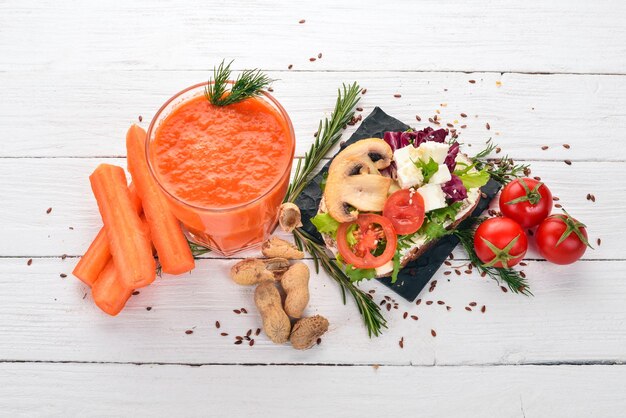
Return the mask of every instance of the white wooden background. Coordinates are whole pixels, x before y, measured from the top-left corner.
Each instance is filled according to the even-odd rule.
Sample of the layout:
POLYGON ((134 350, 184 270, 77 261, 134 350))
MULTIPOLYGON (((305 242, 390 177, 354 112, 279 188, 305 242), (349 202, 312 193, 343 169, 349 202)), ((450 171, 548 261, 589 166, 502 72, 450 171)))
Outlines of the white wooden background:
MULTIPOLYGON (((626 4, 622 1, 405 1, 401 2, 317 0, 313 2, 269 1, 197 2, 2 0, 0 4, 0 199, 0 416, 405 416, 558 417, 623 416, 626 405, 626 259, 623 246, 626 163, 626 4), (535 297, 527 298, 502 292, 496 283, 474 276, 437 273, 438 287, 418 305, 397 298, 400 309, 385 313, 390 328, 378 339, 369 340, 353 303, 342 306, 336 286, 324 273, 312 278, 310 314, 321 313, 332 325, 320 346, 304 352, 272 344, 261 334, 253 347, 233 344, 234 337, 261 325, 252 303, 252 290, 233 286, 226 273, 234 261, 207 255, 191 275, 162 278, 130 300, 126 309, 114 319, 96 309, 86 288, 69 274, 101 224, 86 176, 102 161, 125 165, 124 133, 142 115, 144 128, 158 107, 177 90, 208 78, 210 68, 224 58, 234 58, 236 68, 261 67, 277 80, 274 93, 291 114, 298 138, 297 157, 308 149, 319 118, 331 111, 339 84, 355 80, 368 89, 361 102, 364 116, 377 104, 392 115, 422 128, 438 108, 444 121, 467 126, 461 138, 476 148, 491 135, 509 155, 531 164, 571 213, 587 223, 594 244, 599 237, 603 243, 572 267, 547 264, 531 250, 525 269, 535 297), (464 309, 471 301, 479 304, 470 312, 464 309), (587 192, 595 195, 596 203, 586 200, 587 192), (248 315, 232 313, 245 306, 248 315)), ((395 295, 374 281, 363 285, 377 300, 395 295)))

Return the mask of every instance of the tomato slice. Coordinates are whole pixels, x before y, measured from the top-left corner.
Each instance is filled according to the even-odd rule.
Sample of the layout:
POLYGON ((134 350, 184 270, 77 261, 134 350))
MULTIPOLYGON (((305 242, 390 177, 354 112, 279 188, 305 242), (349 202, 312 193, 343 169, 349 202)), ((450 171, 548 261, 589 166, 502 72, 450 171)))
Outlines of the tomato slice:
POLYGON ((357 268, 374 268, 379 267, 390 261, 394 256, 397 244, 397 238, 396 233, 390 220, 385 217, 375 214, 360 214, 356 221, 340 224, 337 234, 337 245, 340 254, 346 262, 357 268), (377 249, 382 239, 386 242, 384 252, 377 256, 371 253, 377 249), (347 235, 351 230, 357 243, 352 246, 348 244, 347 235), (352 232, 353 224, 356 228, 352 232))
POLYGON ((395 192, 389 197, 385 204, 383 211, 383 216, 387 217, 391 222, 397 234, 402 235, 412 234, 418 230, 423 224, 425 216, 425 205, 422 196, 418 193, 406 189, 402 189, 395 192))

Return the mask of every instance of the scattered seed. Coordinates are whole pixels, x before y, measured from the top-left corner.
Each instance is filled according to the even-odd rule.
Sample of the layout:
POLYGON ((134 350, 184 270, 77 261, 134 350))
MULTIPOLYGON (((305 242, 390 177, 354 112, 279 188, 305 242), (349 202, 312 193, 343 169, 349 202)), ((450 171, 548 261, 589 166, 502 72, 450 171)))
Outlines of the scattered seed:
POLYGON ((60 276, 62 278, 66 278, 67 276, 67 274, 63 273, 61 273, 60 276))
POLYGON ((527 266, 527 263, 522 261, 522 262, 519 263, 520 266, 527 266))
POLYGON ((597 238, 597 245, 600 246, 601 244, 601 238, 597 238))
POLYGON ((317 55, 318 59, 320 59, 322 58, 322 53, 318 53, 318 57, 317 55))
POLYGON ((140 294, 140 292, 136 290, 132 292, 132 295, 135 296, 140 294))
POLYGON ((391 304, 389 303, 387 303, 386 307, 387 311, 390 311, 391 309, 391 304))
POLYGON ((318 345, 320 345, 322 341, 322 340, 321 338, 317 338, 316 343, 318 345))
POLYGON ((411 319, 412 319, 416 321, 418 320, 418 316, 415 315, 411 315, 411 319))
POLYGON ((570 145, 568 144, 563 144, 563 147, 566 149, 570 149, 570 145))
POLYGON ((221 336, 228 336, 229 334, 225 332, 220 333, 221 336))
POLYGON ((252 339, 248 336, 244 336, 244 338, 243 336, 244 340, 249 341, 252 339))
POLYGON ((431 335, 434 337, 438 336, 437 335, 436 331, 433 329, 431 329, 431 335))
POLYGON ((432 305, 433 301, 426 301, 426 305, 432 305))
POLYGON ((27 262, 27 264, 28 266, 32 265, 33 260, 31 259, 30 258, 27 262))
POLYGON ((248 336, 248 337, 252 334, 252 330, 250 329, 246 332, 246 336, 248 336))
POLYGON ((416 302, 416 305, 420 305, 422 300, 420 299, 419 298, 416 302))
POLYGON ((395 94, 394 95, 395 98, 400 98, 401 96, 401 94, 397 93, 395 94))
POLYGON ((362 112, 363 110, 363 108, 361 107, 357 107, 356 109, 357 111, 362 112))
POLYGON ((261 330, 260 328, 257 328, 255 332, 255 335, 258 336, 260 334, 261 330))
POLYGON ((46 211, 47 214, 50 214, 52 210, 52 209, 50 206, 46 211))
POLYGON ((470 275, 468 274, 472 274, 472 270, 470 269, 468 269, 464 271, 464 273, 470 275))
POLYGON ((74 227, 70 226, 69 229, 70 230, 74 230, 74 227))
POLYGON ((149 306, 147 307, 146 308, 147 311, 151 311, 152 309, 153 308, 149 306))
POLYGON ((446 271, 442 274, 446 275, 446 276, 451 274, 453 272, 449 271, 446 271))
POLYGON ((416 119, 417 121, 421 121, 421 117, 418 115, 416 115, 416 119))
POLYGON ((450 311, 452 308, 450 306, 446 306, 447 311, 450 311))
POLYGON ((451 266, 452 265, 451 262, 446 260, 445 262, 444 260, 444 264, 448 266, 451 266))
POLYGON ((235 336, 236 340, 243 340, 243 337, 241 336, 236 336, 236 338, 235 336))
POLYGON ((555 204, 554 206, 557 208, 562 208, 562 205, 560 204, 555 204))
POLYGON ((526 278, 526 274, 522 271, 519 272, 519 273, 522 278, 526 278))
POLYGON ((383 299, 379 305, 381 306, 385 304, 387 302, 384 300, 383 299))
POLYGON ((484 313, 486 312, 486 307, 484 304, 481 308, 481 312, 484 313))
POLYGON ((308 59, 310 60, 308 61, 312 62, 316 61, 316 58, 314 57, 312 57, 308 59))
POLYGON ((299 24, 304 24, 305 23, 305 19, 301 19, 299 22, 299 24))
POLYGON ((215 326, 218 330, 220 327, 221 326, 219 321, 217 321, 215 322, 215 326))
POLYGON ((271 92, 273 92, 274 91, 272 87, 268 87, 268 91, 271 92))
POLYGON ((143 119, 142 115, 139 115, 138 118, 139 122, 142 122, 143 120, 143 119))
POLYGON ((232 311, 236 314, 241 314, 241 311, 239 309, 235 309, 232 311))
POLYGON ((461 117, 466 118, 467 116, 468 115, 464 113, 460 113, 460 115, 461 117))
POLYGON ((472 79, 473 80, 469 80, 468 79, 469 83, 474 84, 476 83, 476 81, 472 79))
POLYGON ((507 293, 508 291, 508 289, 506 287, 502 286, 500 286, 500 287, 502 291, 502 292, 507 293))
POLYGON ((248 313, 246 309, 244 308, 242 308, 240 309, 242 313, 247 314, 248 313))
POLYGON ((449 123, 448 123, 445 125, 451 128, 455 127, 454 126, 453 124, 449 123))
POLYGON ((549 146, 545 145, 541 147, 542 150, 546 150, 549 149, 549 146))
POLYGON ((463 124, 465 125, 461 125, 460 128, 462 129, 466 129, 467 127, 467 125, 463 124))
POLYGON ((572 164, 571 160, 564 160, 565 164, 569 165, 573 165, 572 164))
POLYGON ((188 335, 193 334, 193 330, 189 329, 185 331, 185 335, 186 334, 188 335))
POLYGON ((467 311, 472 311, 472 309, 471 308, 466 306, 465 309, 467 311))
POLYGON ((459 277, 461 274, 462 273, 458 270, 455 270, 455 272, 459 277))
POLYGON ((487 122, 485 126, 487 130, 490 130, 490 124, 488 123, 487 122))
POLYGON ((361 91, 362 96, 363 95, 366 94, 367 90, 367 88, 363 88, 361 91))
POLYGON ((402 350, 404 346, 404 339, 402 336, 401 339, 399 341, 399 345, 402 350))
POLYGON ((440 300, 436 302, 438 303, 436 304, 443 305, 445 304, 445 302, 440 300))
POLYGON ((290 71, 293 67, 293 65, 291 64, 290 65, 289 63, 288 68, 290 71))
POLYGON ((555 196, 553 196, 553 201, 558 201, 561 199, 559 197, 555 196))
POLYGON ((477 306, 477 303, 475 302, 471 302, 470 301, 469 306, 473 307, 477 306))
POLYGON ((596 201, 595 195, 592 194, 591 197, 591 201, 594 202, 596 201))
POLYGON ((254 338, 253 340, 252 338, 249 342, 249 346, 253 346, 255 342, 254 338))
POLYGON ((495 150, 496 154, 500 153, 501 152, 501 148, 500 147, 496 147, 495 150))
POLYGON ((237 340, 233 343, 236 345, 239 345, 243 343, 243 341, 241 340, 237 340))
POLYGON ((391 301, 391 297, 387 295, 383 297, 386 299, 384 300, 391 301))

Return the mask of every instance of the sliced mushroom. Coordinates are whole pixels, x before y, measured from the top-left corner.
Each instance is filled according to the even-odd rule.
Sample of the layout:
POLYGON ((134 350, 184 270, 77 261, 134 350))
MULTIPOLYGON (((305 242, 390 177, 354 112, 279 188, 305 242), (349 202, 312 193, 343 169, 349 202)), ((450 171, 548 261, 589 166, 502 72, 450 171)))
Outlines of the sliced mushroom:
POLYGON ((279 224, 282 230, 286 232, 293 232, 294 229, 302 226, 301 218, 301 214, 300 210, 297 205, 289 202, 282 204, 279 210, 279 224))
POLYGON ((350 222, 356 220, 359 211, 373 212, 382 211, 387 197, 391 179, 377 174, 371 174, 371 162, 358 157, 344 158, 339 154, 330 166, 324 196, 329 214, 339 222, 350 222))
POLYGON ((342 150, 340 154, 335 159, 339 158, 348 159, 355 157, 362 161, 367 162, 368 158, 372 162, 373 166, 378 170, 384 169, 390 165, 393 157, 393 152, 391 148, 384 140, 377 138, 369 138, 367 139, 360 140, 342 150))

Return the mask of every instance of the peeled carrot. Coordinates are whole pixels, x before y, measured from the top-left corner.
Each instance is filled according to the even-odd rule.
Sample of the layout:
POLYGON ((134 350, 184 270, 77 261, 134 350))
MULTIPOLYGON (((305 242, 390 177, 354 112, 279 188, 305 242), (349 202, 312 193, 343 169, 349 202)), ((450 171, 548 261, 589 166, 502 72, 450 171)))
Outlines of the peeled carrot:
MULTIPOLYGON (((103 226, 85 253, 80 259, 73 271, 73 275, 78 278, 90 287, 94 284, 107 264, 111 259, 111 254, 108 239, 106 235, 105 229, 103 226)), ((139 215, 142 211, 141 201, 136 192, 135 186, 131 184, 129 187, 130 196, 133 207, 139 215)))
POLYGON ((131 289, 136 289, 147 285, 154 281, 156 273, 156 264, 152 254, 152 248, 149 235, 143 227, 140 219, 133 207, 123 168, 107 164, 100 164, 90 177, 91 186, 98 204, 105 228, 113 261, 124 286, 131 289))
POLYGON ((149 170, 146 154, 146 132, 137 125, 132 125, 128 131, 126 139, 128 169, 131 174, 134 184, 141 199, 144 211, 154 245, 163 271, 170 274, 180 274, 192 270, 195 265, 193 257, 187 241, 181 229, 180 224, 169 209, 166 199, 149 170))
POLYGON ((92 286, 92 296, 95 303, 101 310, 110 315, 115 316, 123 309, 127 301, 130 297, 133 291, 122 284, 122 279, 115 266, 113 260, 109 260, 105 267, 101 272, 98 278, 92 286))

